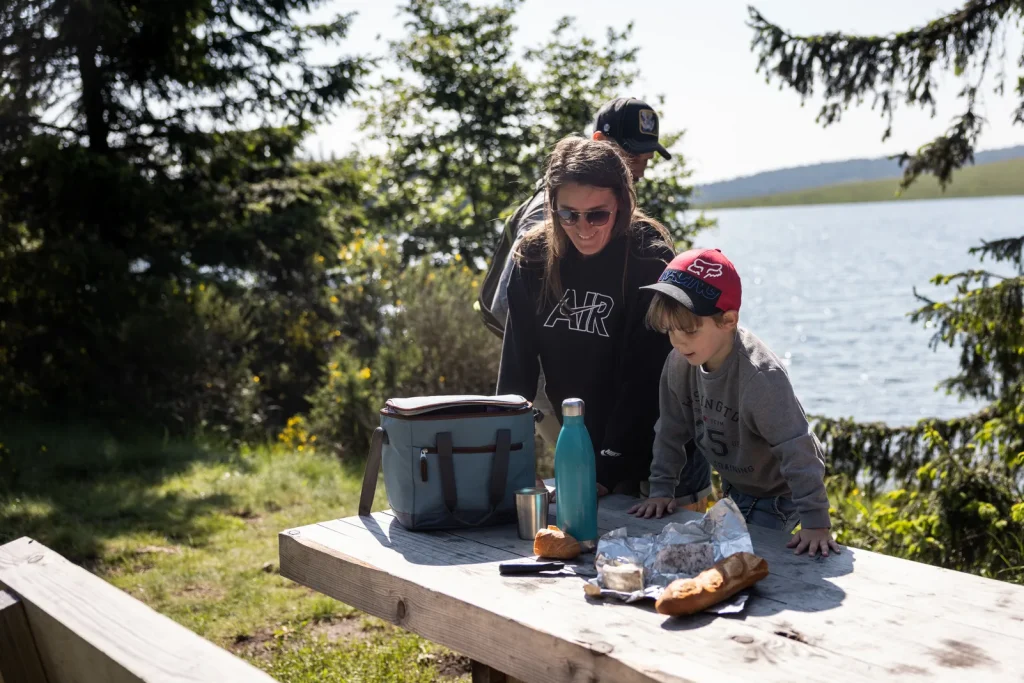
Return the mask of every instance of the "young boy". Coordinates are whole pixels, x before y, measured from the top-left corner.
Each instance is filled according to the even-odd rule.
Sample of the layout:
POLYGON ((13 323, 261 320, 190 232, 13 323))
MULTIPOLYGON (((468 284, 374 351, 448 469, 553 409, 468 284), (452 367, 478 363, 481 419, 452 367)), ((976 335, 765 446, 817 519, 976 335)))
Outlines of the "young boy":
POLYGON ((690 457, 702 455, 720 474, 725 495, 732 498, 750 524, 792 531, 799 521, 801 529, 787 544, 798 553, 827 556, 830 548, 839 553, 839 547, 830 535, 829 503, 823 480, 825 468, 821 445, 811 430, 781 360, 754 334, 737 326, 741 297, 741 280, 733 264, 717 249, 697 250, 676 256, 656 283, 644 288, 656 291, 646 318, 651 328, 668 333, 673 347, 662 372, 660 384, 660 416, 657 424, 650 478, 650 497, 629 511, 646 518, 673 512, 676 506, 672 495, 688 455, 683 445, 693 438, 697 450, 690 457))

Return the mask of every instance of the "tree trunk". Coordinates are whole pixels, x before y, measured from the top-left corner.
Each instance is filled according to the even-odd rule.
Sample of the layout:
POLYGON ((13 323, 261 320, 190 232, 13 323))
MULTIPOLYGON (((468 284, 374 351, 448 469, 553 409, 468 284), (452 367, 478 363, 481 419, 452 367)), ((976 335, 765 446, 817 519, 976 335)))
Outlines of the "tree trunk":
POLYGON ((80 74, 82 89, 82 110, 85 116, 90 149, 103 153, 109 151, 109 126, 106 117, 105 86, 102 73, 97 63, 98 47, 96 36, 96 2, 80 2, 73 4, 67 22, 74 34, 74 43, 80 74))

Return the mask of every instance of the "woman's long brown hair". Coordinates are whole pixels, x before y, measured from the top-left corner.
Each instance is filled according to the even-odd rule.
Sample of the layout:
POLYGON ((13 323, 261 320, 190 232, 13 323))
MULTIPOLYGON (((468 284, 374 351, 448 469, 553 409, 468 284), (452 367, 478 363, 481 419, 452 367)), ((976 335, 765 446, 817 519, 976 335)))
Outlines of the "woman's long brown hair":
POLYGON ((556 213, 558 191, 563 185, 574 184, 611 189, 617 200, 616 220, 612 228, 611 239, 651 226, 671 250, 672 241, 668 230, 660 223, 638 209, 635 190, 628 166, 617 147, 611 143, 574 135, 559 140, 549 158, 545 175, 547 216, 545 222, 532 228, 525 234, 515 255, 518 262, 528 254, 544 253, 544 294, 538 304, 541 309, 558 302, 564 294, 559 271, 560 260, 569 252, 570 240, 556 213))

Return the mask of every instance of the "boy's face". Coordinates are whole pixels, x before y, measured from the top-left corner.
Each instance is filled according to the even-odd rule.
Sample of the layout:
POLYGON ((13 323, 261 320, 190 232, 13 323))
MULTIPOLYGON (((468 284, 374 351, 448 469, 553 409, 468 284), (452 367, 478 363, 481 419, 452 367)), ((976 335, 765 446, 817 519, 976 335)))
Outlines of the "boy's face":
POLYGON ((721 325, 711 318, 702 318, 699 326, 692 331, 670 330, 669 335, 672 346, 693 366, 705 366, 708 371, 717 370, 728 356, 732 348, 738 313, 730 311, 724 314, 721 325))

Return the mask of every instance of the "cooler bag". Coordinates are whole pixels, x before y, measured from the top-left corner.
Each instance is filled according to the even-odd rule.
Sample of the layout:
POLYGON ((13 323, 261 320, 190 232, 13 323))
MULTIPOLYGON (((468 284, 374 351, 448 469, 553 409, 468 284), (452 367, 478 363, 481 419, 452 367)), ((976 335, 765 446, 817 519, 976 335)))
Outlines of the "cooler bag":
POLYGON ((436 530, 512 523, 516 521, 515 490, 535 486, 534 418, 531 403, 519 395, 489 396, 460 395, 389 399, 381 412, 381 424, 374 432, 365 472, 359 510, 361 516, 370 515, 379 469, 383 469, 385 488, 389 506, 401 525, 410 530, 436 530))

